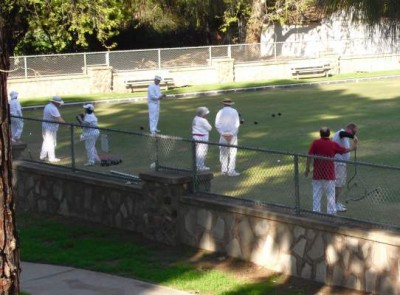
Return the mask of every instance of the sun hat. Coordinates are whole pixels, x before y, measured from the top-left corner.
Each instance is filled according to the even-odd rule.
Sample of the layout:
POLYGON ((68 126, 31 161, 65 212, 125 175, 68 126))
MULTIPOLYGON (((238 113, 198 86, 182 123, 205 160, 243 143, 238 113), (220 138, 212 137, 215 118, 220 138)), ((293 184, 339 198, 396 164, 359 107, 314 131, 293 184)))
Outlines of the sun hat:
POLYGON ((226 98, 223 100, 223 104, 225 105, 229 105, 229 106, 234 104, 234 103, 230 98, 226 98))
POLYGON ((156 80, 161 81, 162 80, 161 76, 157 75, 153 78, 156 80))
POLYGON ((64 102, 60 96, 53 96, 51 100, 51 102, 54 102, 59 104, 62 105, 64 104, 64 102))
POLYGON ((83 108, 86 109, 91 110, 89 111, 94 111, 94 107, 93 104, 90 103, 88 104, 83 105, 83 108))
POLYGON ((17 99, 19 94, 19 93, 13 90, 9 93, 10 98, 13 99, 17 99))
POLYGON ((198 107, 196 111, 197 116, 203 116, 209 114, 209 109, 207 107, 201 106, 203 107, 198 107))

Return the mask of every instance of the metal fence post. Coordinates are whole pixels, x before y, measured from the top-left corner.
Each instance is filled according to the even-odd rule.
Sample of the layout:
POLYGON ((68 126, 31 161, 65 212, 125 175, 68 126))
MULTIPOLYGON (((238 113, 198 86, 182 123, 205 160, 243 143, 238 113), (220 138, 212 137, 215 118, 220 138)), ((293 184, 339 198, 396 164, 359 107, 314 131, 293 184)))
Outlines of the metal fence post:
POLYGON ((25 78, 28 78, 28 71, 27 58, 28 57, 24 56, 24 72, 25 78))
POLYGON ((84 63, 84 74, 86 75, 88 74, 87 67, 87 56, 86 52, 83 53, 84 63))
POLYGON ((299 181, 299 170, 298 155, 294 155, 294 182, 295 188, 294 186, 295 204, 295 211, 296 215, 300 215, 300 200, 299 181))
POLYGON ((155 140, 156 145, 155 150, 155 171, 158 171, 159 169, 159 155, 158 157, 159 153, 159 138, 156 134, 155 137, 156 135, 156 142, 155 140))
POLYGON ((198 181, 197 172, 196 155, 196 141, 194 140, 192 140, 192 164, 193 182, 193 193, 196 193, 198 189, 198 181))
POLYGON ((161 49, 158 49, 158 69, 161 69, 161 49))
POLYGON ((71 150, 71 163, 72 171, 75 171, 75 148, 74 131, 74 126, 72 125, 68 126, 70 127, 71 150))

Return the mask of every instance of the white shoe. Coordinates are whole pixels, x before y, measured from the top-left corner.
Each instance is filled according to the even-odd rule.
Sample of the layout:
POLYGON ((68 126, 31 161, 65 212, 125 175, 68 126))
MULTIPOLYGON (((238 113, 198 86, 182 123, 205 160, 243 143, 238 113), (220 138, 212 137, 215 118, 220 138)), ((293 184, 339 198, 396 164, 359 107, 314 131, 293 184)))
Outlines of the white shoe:
POLYGON ((339 212, 343 212, 347 211, 347 210, 346 206, 342 203, 338 202, 337 204, 336 202, 336 211, 339 212))
POLYGON ((41 162, 42 161, 45 161, 46 159, 46 157, 40 157, 41 162))
POLYGON ((55 159, 49 159, 49 162, 54 163, 62 161, 58 158, 53 158, 55 159))
POLYGON ((155 130, 156 133, 160 133, 161 131, 157 129, 158 130, 155 130))
POLYGON ((208 171, 211 169, 209 167, 203 166, 204 167, 200 167, 199 166, 198 171, 208 171))
POLYGON ((234 176, 239 176, 240 174, 240 173, 234 170, 227 173, 228 176, 236 177, 234 176))

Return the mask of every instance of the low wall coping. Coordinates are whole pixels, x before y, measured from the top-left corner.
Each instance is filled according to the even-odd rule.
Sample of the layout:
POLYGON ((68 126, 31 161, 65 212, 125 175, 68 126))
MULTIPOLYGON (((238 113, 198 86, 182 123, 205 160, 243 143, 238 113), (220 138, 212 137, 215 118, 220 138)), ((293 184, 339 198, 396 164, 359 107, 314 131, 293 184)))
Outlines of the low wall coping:
POLYGON ((192 182, 192 174, 189 175, 189 173, 185 174, 176 173, 169 171, 149 171, 147 172, 139 173, 139 178, 144 181, 148 181, 161 183, 168 184, 183 184, 192 182))
POLYGON ((235 198, 222 198, 218 196, 203 196, 199 194, 181 197, 181 203, 194 205, 198 208, 200 207, 212 209, 216 209, 223 211, 263 218, 295 225, 299 225, 309 227, 327 232, 338 233, 362 239, 386 244, 394 246, 400 246, 400 237, 399 232, 385 229, 376 228, 354 221, 354 224, 350 221, 339 218, 327 216, 309 216, 312 214, 307 214, 300 216, 288 213, 289 209, 272 206, 264 205, 257 207, 255 203, 245 205, 245 201, 239 200, 235 203, 235 198))

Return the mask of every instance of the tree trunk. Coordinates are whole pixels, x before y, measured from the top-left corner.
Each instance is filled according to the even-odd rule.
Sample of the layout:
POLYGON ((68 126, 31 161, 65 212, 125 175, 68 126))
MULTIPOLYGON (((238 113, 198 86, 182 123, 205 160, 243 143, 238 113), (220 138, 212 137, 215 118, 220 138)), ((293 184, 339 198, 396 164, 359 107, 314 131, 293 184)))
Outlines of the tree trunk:
POLYGON ((245 39, 246 43, 259 43, 260 41, 262 29, 263 21, 266 12, 265 7, 265 1, 261 0, 253 0, 251 14, 248 22, 246 26, 246 37, 245 39))
POLYGON ((0 180, 0 265, 0 295, 17 295, 20 293, 19 278, 20 271, 19 262, 19 247, 18 243, 15 219, 15 208, 14 195, 12 185, 12 162, 10 140, 10 120, 7 90, 7 79, 9 67, 9 48, 7 40, 11 40, 5 28, 0 25, 0 119, 0 155, 1 159, 0 166, 1 171, 0 180))

